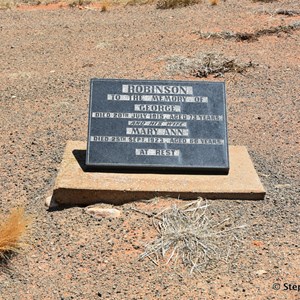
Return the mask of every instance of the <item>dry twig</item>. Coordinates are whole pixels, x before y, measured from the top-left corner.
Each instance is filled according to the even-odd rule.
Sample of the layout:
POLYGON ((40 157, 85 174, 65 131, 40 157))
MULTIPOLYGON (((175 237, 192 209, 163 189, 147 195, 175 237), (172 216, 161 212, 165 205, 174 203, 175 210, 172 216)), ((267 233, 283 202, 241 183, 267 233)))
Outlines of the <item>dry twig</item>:
POLYGON ((147 212, 142 210, 137 209, 133 207, 129 207, 128 210, 129 210, 145 215, 149 217, 152 217, 156 214, 154 212, 150 213, 147 212))

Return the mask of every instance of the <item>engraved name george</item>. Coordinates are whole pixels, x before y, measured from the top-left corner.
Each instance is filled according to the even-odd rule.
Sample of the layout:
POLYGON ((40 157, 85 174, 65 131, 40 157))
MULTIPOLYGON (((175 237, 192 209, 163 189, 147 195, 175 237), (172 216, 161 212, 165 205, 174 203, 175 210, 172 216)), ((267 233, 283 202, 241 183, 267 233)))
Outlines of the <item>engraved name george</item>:
POLYGON ((137 111, 145 111, 162 112, 179 112, 181 111, 181 107, 178 105, 161 105, 141 104, 138 104, 134 105, 134 110, 137 111))

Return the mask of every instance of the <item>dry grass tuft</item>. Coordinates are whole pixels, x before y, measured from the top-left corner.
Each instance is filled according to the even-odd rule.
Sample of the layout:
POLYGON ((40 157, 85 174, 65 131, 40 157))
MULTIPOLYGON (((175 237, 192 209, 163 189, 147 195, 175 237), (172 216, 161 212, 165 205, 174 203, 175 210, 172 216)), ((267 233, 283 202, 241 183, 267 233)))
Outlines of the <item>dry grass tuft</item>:
POLYGON ((229 72, 238 73, 244 73, 248 68, 255 67, 254 63, 250 61, 249 63, 242 63, 233 58, 226 58, 223 54, 213 53, 201 53, 195 58, 186 58, 178 56, 174 56, 170 58, 167 58, 168 63, 167 70, 168 72, 174 74, 182 74, 187 73, 193 76, 201 78, 211 75, 215 77, 223 77, 225 73, 229 72))
POLYGON ((152 4, 156 1, 154 0, 130 0, 126 2, 126 7, 127 5, 130 6, 144 5, 151 4, 152 4))
POLYGON ((157 5, 156 3, 156 8, 159 9, 168 9, 173 8, 171 9, 182 7, 184 7, 200 3, 202 1, 200 0, 158 0, 157 5))
POLYGON ((25 241, 28 227, 31 223, 31 219, 25 215, 24 208, 20 207, 21 208, 16 208, 12 210, 5 220, 0 220, 0 258, 4 258, 7 253, 12 252, 18 252, 22 249, 28 245, 25 241))
POLYGON ((180 260, 191 273, 200 272, 209 266, 215 266, 221 261, 229 262, 237 253, 241 242, 240 238, 246 226, 234 226, 228 218, 221 221, 215 221, 209 217, 208 211, 209 205, 201 199, 187 204, 181 207, 174 206, 158 214, 153 217, 153 223, 158 233, 158 237, 146 245, 145 252, 141 254, 140 259, 148 258, 158 266, 160 259, 164 259, 168 265, 171 261, 175 264, 180 260))

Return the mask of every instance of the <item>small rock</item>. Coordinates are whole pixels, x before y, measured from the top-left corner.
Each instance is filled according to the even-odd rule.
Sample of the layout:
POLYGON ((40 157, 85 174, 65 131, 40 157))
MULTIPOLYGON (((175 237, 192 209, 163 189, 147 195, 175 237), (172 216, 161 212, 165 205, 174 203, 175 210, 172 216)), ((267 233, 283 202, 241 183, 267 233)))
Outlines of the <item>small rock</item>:
POLYGON ((121 213, 121 211, 117 209, 111 208, 90 207, 89 207, 88 206, 85 210, 88 214, 96 218, 96 219, 107 218, 116 218, 120 217, 121 213))
POLYGON ((255 274, 260 276, 268 273, 267 272, 266 270, 259 270, 255 272, 255 274))
POLYGON ((111 45, 110 43, 106 42, 100 42, 96 45, 96 49, 103 49, 111 45))
POLYGON ((58 205, 56 201, 54 200, 52 196, 50 196, 46 198, 45 201, 45 206, 49 208, 57 207, 58 205))
POLYGON ((256 240, 252 242, 254 246, 262 247, 263 246, 263 242, 261 241, 256 240))
POLYGON ((276 187, 274 188, 280 188, 278 189, 284 188, 288 188, 292 186, 289 184, 278 184, 274 186, 276 187))

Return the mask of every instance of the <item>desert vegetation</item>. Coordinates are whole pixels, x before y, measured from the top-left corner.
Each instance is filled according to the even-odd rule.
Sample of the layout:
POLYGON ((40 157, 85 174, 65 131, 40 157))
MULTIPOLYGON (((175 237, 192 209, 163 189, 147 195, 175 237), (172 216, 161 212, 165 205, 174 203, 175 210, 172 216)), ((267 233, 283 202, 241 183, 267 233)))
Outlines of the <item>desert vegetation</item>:
MULTIPOLYGON (((220 39, 240 41, 254 41, 258 40, 259 37, 274 35, 282 33, 287 33, 285 34, 291 33, 294 31, 300 30, 300 22, 298 21, 297 21, 287 25, 283 25, 275 26, 263 29, 257 30, 253 32, 236 32, 224 31, 217 33, 210 33, 197 32, 201 38, 208 39, 220 39)), ((286 13, 286 11, 279 11, 280 15, 286 13)))
POLYGON ((231 222, 230 217, 223 220, 213 220, 209 212, 210 206, 202 199, 197 200, 179 207, 174 205, 169 208, 165 209, 152 217, 153 224, 158 233, 157 237, 146 245, 145 252, 141 254, 140 259, 148 258, 157 265, 163 262, 167 264, 180 262, 189 269, 189 273, 200 272, 209 267, 215 267, 222 261, 229 264, 238 254, 238 250, 242 243, 242 238, 246 225, 236 225, 231 222))
POLYGON ((28 228, 31 223, 31 219, 26 215, 23 207, 19 207, 11 210, 11 212, 6 216, 2 216, 0 223, 0 258, 5 258, 8 254, 13 253, 17 253, 21 250, 28 246, 28 228))
POLYGON ((258 64, 251 61, 247 62, 241 62, 235 58, 226 56, 221 53, 210 52, 206 53, 200 53, 194 57, 173 56, 161 59, 167 61, 167 71, 171 74, 185 74, 191 75, 195 77, 201 78, 205 78, 211 75, 214 77, 223 77, 225 73, 245 73, 248 68, 255 68, 258 64))

